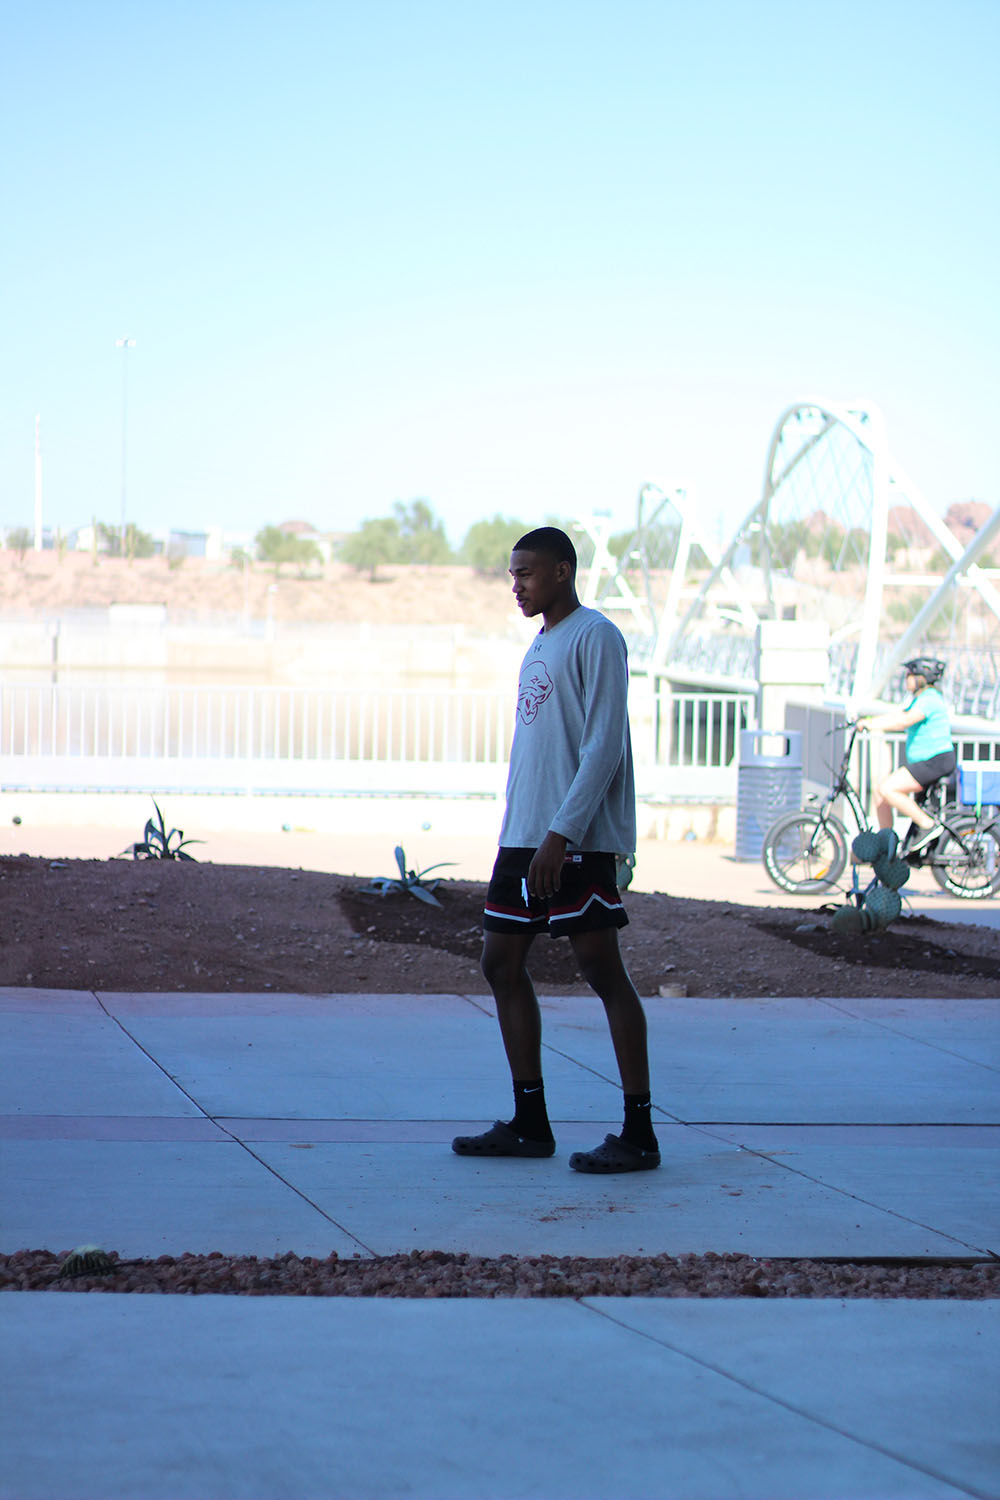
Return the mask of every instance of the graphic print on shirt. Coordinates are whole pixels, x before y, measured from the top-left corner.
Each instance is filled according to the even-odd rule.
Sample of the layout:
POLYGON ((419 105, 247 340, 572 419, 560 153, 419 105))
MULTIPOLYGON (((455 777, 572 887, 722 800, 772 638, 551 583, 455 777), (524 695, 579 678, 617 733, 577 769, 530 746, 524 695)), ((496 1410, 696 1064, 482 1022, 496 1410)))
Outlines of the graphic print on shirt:
POLYGON ((517 712, 522 721, 527 724, 533 723, 541 706, 552 693, 554 686, 544 663, 538 659, 524 666, 519 680, 517 712))

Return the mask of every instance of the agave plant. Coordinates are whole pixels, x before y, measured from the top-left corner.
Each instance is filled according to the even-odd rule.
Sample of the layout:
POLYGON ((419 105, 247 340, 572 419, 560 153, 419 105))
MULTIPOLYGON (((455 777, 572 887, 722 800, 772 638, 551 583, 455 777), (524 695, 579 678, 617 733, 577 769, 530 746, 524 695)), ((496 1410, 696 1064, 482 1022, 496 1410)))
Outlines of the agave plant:
POLYGON ((433 871, 455 862, 440 862, 421 871, 407 870, 405 852, 400 844, 393 849, 400 877, 383 877, 374 879, 362 890, 367 893, 385 895, 391 892, 402 894, 408 893, 429 904, 440 906, 440 902, 433 893, 439 884, 439 878, 427 883, 424 878, 433 871))
POLYGON ((196 839, 185 839, 182 830, 172 829, 168 832, 162 813, 154 798, 153 803, 156 813, 156 819, 147 819, 142 840, 135 843, 126 852, 131 852, 134 859, 161 859, 194 861, 194 856, 184 851, 187 844, 204 842, 196 839))

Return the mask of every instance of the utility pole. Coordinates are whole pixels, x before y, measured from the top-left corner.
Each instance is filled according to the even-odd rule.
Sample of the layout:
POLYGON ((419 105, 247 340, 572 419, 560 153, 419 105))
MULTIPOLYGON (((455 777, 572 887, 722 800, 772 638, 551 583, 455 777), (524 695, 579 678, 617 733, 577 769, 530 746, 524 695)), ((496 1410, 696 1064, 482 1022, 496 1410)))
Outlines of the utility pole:
POLYGON ((43 492, 40 424, 41 419, 39 413, 35 419, 34 478, 34 551, 41 552, 43 545, 43 492))
POLYGON ((128 350, 135 347, 135 339, 126 337, 116 340, 116 347, 122 350, 122 430, 121 453, 121 515, 120 548, 122 559, 126 554, 126 528, 127 464, 127 405, 128 383, 128 350))

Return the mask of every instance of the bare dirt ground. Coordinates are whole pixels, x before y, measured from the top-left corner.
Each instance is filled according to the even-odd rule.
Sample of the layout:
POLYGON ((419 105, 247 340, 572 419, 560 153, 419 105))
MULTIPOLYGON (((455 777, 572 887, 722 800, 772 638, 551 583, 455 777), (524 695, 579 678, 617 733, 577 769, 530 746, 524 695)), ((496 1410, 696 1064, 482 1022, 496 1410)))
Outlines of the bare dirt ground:
MULTIPOLYGON (((437 888, 437 908, 406 894, 373 895, 360 877, 269 867, 122 859, 48 859, 0 856, 0 985, 130 992, 489 993, 479 970, 483 884, 444 879, 437 888)), ((1000 991, 1000 931, 909 916, 866 938, 835 935, 820 901, 813 909, 749 906, 629 891, 624 895, 631 924, 620 933, 623 953, 640 994, 656 997, 663 986, 681 986, 689 996, 956 998, 995 998, 1000 991)), ((549 994, 589 993, 576 970, 568 941, 539 937, 529 959, 536 985, 549 994)))

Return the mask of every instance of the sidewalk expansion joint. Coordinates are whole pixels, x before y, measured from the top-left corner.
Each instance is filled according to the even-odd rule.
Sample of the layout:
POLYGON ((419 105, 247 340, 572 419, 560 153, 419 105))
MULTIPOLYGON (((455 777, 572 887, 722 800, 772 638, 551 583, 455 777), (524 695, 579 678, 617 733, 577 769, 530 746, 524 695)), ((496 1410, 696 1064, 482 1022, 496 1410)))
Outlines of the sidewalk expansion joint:
POLYGON ((911 1470, 948 1485, 959 1494, 965 1494, 976 1500, 995 1500, 995 1496, 958 1480, 935 1467, 919 1462, 881 1443, 853 1432, 825 1418, 821 1415, 757 1385, 732 1371, 657 1334, 633 1327, 630 1323, 614 1315, 603 1306, 595 1306, 590 1298, 582 1298, 578 1305, 626 1332, 644 1339, 732 1383, 747 1392, 856 1445, 877 1453, 911 1470))
MULTIPOLYGON (((924 1230, 976 1254, 989 1256, 993 1253, 985 1247, 972 1245, 956 1236, 904 1213, 868 1199, 860 1194, 826 1181, 801 1168, 781 1159, 778 1152, 773 1153, 735 1141, 727 1141, 733 1148, 767 1162, 770 1166, 782 1169, 826 1191, 838 1194, 851 1201, 905 1223, 924 1230)), ((691 1126, 713 1140, 726 1140, 703 1126, 691 1126)))
POLYGON ((376 1256, 377 1252, 336 1220, 304 1192, 280 1173, 246 1143, 228 1129, 221 1119, 211 1115, 200 1103, 149 1051, 107 1007, 99 994, 91 991, 104 1013, 155 1068, 159 1070, 198 1111, 205 1120, 209 1121, 225 1134, 230 1140, 268 1173, 316 1212, 327 1222, 355 1243, 368 1255, 376 1256))
POLYGON ((993 1073, 1000 1071, 996 1066, 979 1058, 969 1056, 937 1042, 913 1035, 908 1031, 857 1011, 849 1009, 850 1002, 839 1002, 828 998, 821 1002, 837 1012, 887 1031, 891 1035, 900 1037, 917 1045, 925 1047, 957 1060, 993 1073))

